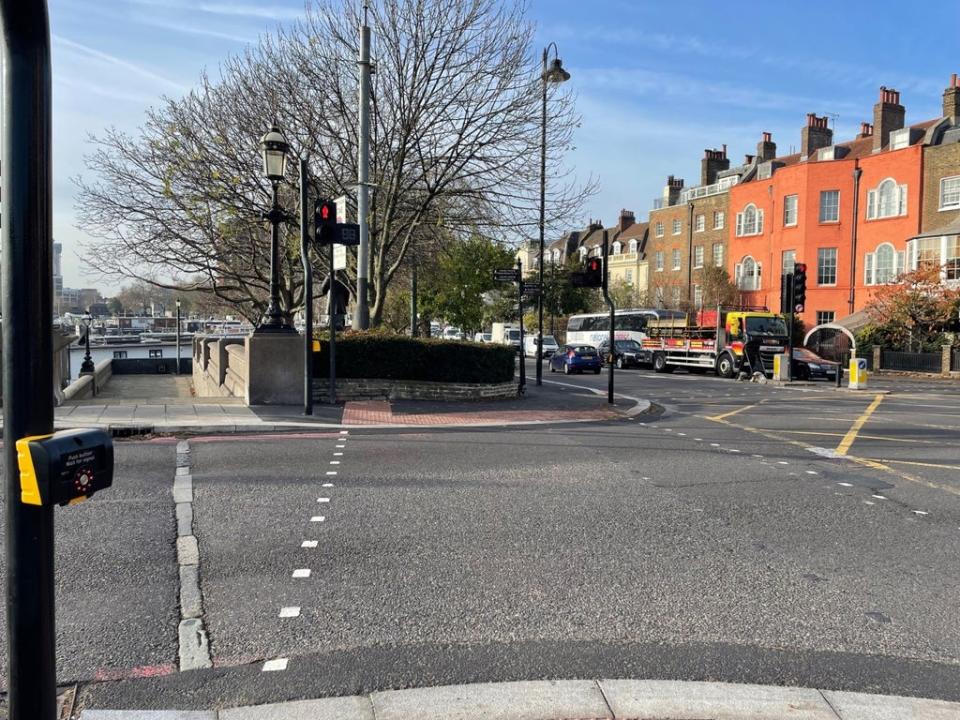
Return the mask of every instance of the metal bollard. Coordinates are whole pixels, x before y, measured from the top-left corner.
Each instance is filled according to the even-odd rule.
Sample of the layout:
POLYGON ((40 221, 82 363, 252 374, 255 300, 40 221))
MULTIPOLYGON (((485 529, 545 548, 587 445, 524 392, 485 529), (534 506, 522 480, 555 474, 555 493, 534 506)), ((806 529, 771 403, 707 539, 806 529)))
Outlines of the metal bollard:
MULTIPOLYGON (((839 388, 842 386, 843 371, 844 365, 842 361, 841 361, 837 368, 836 379, 836 387, 839 388)), ((849 357, 841 355, 841 360, 845 357, 849 357)))

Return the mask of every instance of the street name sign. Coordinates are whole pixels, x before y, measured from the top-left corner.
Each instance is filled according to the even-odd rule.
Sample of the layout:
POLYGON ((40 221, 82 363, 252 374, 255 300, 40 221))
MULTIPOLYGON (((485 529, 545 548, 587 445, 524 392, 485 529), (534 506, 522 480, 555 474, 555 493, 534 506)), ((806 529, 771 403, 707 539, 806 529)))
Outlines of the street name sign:
POLYGON ((516 282, 520 279, 518 269, 513 268, 502 269, 495 269, 493 274, 495 281, 504 282, 516 282))

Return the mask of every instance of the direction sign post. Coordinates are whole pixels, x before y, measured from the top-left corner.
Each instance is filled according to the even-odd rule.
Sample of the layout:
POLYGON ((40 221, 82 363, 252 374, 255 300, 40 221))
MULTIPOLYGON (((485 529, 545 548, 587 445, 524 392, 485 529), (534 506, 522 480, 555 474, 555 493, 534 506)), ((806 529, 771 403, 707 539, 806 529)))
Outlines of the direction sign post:
POLYGON ((499 269, 495 269, 493 275, 496 282, 518 282, 520 279, 519 270, 512 268, 501 268, 499 269))
POLYGON ((519 364, 520 381, 519 382, 519 394, 524 394, 526 382, 525 361, 524 322, 523 309, 523 297, 522 264, 518 257, 516 270, 514 272, 514 278, 518 285, 518 308, 520 343, 519 364))

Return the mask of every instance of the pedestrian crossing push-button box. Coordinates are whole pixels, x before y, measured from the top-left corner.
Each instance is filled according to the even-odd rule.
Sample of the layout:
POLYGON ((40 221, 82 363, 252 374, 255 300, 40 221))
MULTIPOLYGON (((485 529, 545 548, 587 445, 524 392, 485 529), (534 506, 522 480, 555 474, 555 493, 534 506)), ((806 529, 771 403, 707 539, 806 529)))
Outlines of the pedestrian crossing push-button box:
POLYGON ((95 493, 112 485, 113 469, 113 447, 111 438, 105 431, 93 429, 74 429, 56 432, 49 435, 26 437, 16 441, 22 503, 32 505, 66 505, 83 501, 95 493))

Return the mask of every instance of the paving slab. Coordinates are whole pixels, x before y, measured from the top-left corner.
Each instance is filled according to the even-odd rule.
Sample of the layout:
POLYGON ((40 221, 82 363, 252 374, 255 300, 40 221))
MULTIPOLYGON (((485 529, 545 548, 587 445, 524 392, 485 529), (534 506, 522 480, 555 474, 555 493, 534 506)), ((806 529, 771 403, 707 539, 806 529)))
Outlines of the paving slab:
MULTIPOLYGON (((103 412, 99 414, 99 421, 106 422, 133 421, 136 409, 136 406, 113 405, 109 405, 104 408, 103 412)), ((79 412, 72 413, 73 418, 80 416, 79 412)))
POLYGON ((824 696, 843 720, 957 720, 960 716, 960 703, 955 703, 935 700, 845 692, 823 691, 824 696))
POLYGON ((139 421, 142 420, 156 421, 165 419, 166 415, 166 405, 162 404, 138 404, 135 409, 134 418, 139 421))
POLYGON ((255 706, 220 711, 219 720, 376 720, 370 698, 354 696, 314 700, 297 701, 277 704, 255 706))
POLYGON ((719 683, 639 680, 603 680, 598 683, 617 718, 668 718, 672 720, 782 720, 837 720, 837 716, 817 689, 719 683))
POLYGON ((488 720, 492 718, 508 718, 512 720, 556 720, 560 718, 589 718, 593 720, 614 719, 595 681, 525 681, 521 682, 475 684, 404 690, 374 693, 371 698, 377 720, 488 720))
POLYGON ((211 711, 140 711, 118 710, 84 710, 80 716, 80 720, 217 720, 216 713, 211 711))

